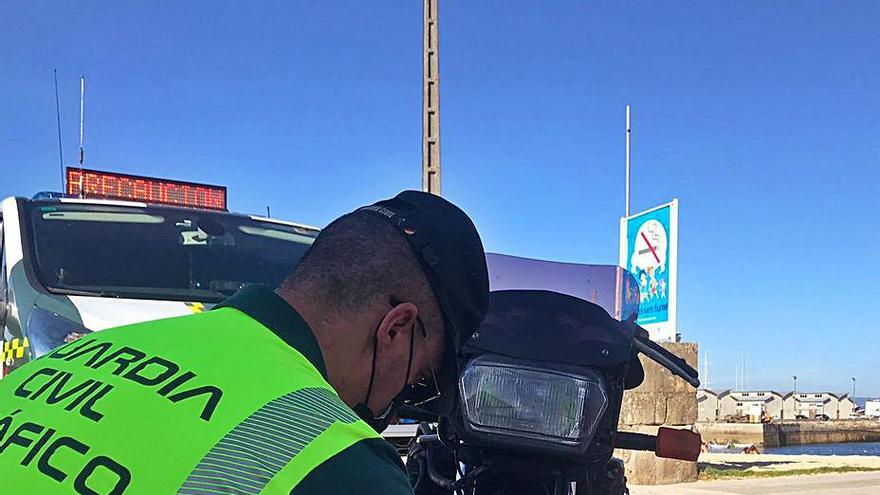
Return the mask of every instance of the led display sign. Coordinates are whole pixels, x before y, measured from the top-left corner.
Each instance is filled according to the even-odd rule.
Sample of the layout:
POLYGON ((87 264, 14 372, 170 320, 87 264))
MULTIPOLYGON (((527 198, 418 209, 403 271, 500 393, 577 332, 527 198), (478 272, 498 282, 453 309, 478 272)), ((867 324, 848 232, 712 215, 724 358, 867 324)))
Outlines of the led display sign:
POLYGON ((114 199, 185 207, 221 210, 227 210, 227 194, 226 187, 123 174, 68 167, 66 173, 66 194, 71 197, 114 199))

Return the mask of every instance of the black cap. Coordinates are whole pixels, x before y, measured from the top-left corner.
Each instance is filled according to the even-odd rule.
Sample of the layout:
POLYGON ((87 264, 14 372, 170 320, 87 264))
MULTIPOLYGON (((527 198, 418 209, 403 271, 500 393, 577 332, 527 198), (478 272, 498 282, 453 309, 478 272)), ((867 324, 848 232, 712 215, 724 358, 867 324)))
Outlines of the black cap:
POLYGON ((427 410, 442 415, 450 415, 457 396, 458 357, 461 346, 476 332, 487 312, 489 303, 489 286, 485 254, 480 237, 472 221, 460 208, 440 197, 429 193, 408 190, 394 197, 356 210, 375 213, 396 227, 412 248, 420 263, 443 314, 446 340, 446 350, 438 379, 441 397, 421 407, 427 410))

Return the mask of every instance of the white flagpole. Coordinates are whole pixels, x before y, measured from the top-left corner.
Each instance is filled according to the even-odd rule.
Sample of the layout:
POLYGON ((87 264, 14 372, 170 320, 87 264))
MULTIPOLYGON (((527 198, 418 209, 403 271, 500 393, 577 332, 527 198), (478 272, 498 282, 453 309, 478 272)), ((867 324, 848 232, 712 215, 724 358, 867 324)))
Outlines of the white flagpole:
POLYGON ((625 195, 626 197, 625 216, 629 218, 630 212, 630 157, 631 141, 630 143, 631 135, 631 109, 629 103, 626 106, 626 178, 625 195))
POLYGON ((81 78, 81 104, 80 111, 81 109, 80 118, 80 138, 79 161, 80 165, 82 165, 84 161, 84 150, 83 146, 84 128, 84 74, 81 78))

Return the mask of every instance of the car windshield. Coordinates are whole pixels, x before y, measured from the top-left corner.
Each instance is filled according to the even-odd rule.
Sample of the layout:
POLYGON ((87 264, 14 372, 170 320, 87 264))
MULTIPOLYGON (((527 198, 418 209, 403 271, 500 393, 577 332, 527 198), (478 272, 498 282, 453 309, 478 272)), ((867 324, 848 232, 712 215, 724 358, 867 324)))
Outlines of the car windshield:
POLYGON ((26 215, 30 228, 30 262, 39 281, 50 291, 73 294, 149 299, 218 302, 247 284, 277 286, 292 269, 314 240, 318 230, 239 215, 175 208, 148 207, 142 208, 85 204, 32 202, 26 215))

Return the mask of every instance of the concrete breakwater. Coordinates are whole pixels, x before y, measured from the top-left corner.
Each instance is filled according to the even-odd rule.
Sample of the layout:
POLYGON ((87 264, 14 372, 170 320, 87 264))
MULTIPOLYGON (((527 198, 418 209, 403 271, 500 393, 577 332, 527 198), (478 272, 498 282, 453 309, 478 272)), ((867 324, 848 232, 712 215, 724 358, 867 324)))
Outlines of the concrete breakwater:
POLYGON ((793 445, 852 442, 880 442, 880 421, 866 420, 840 420, 836 421, 808 421, 761 424, 723 423, 697 423, 696 427, 702 436, 704 442, 727 443, 731 442, 753 444, 765 447, 779 447, 793 445))

